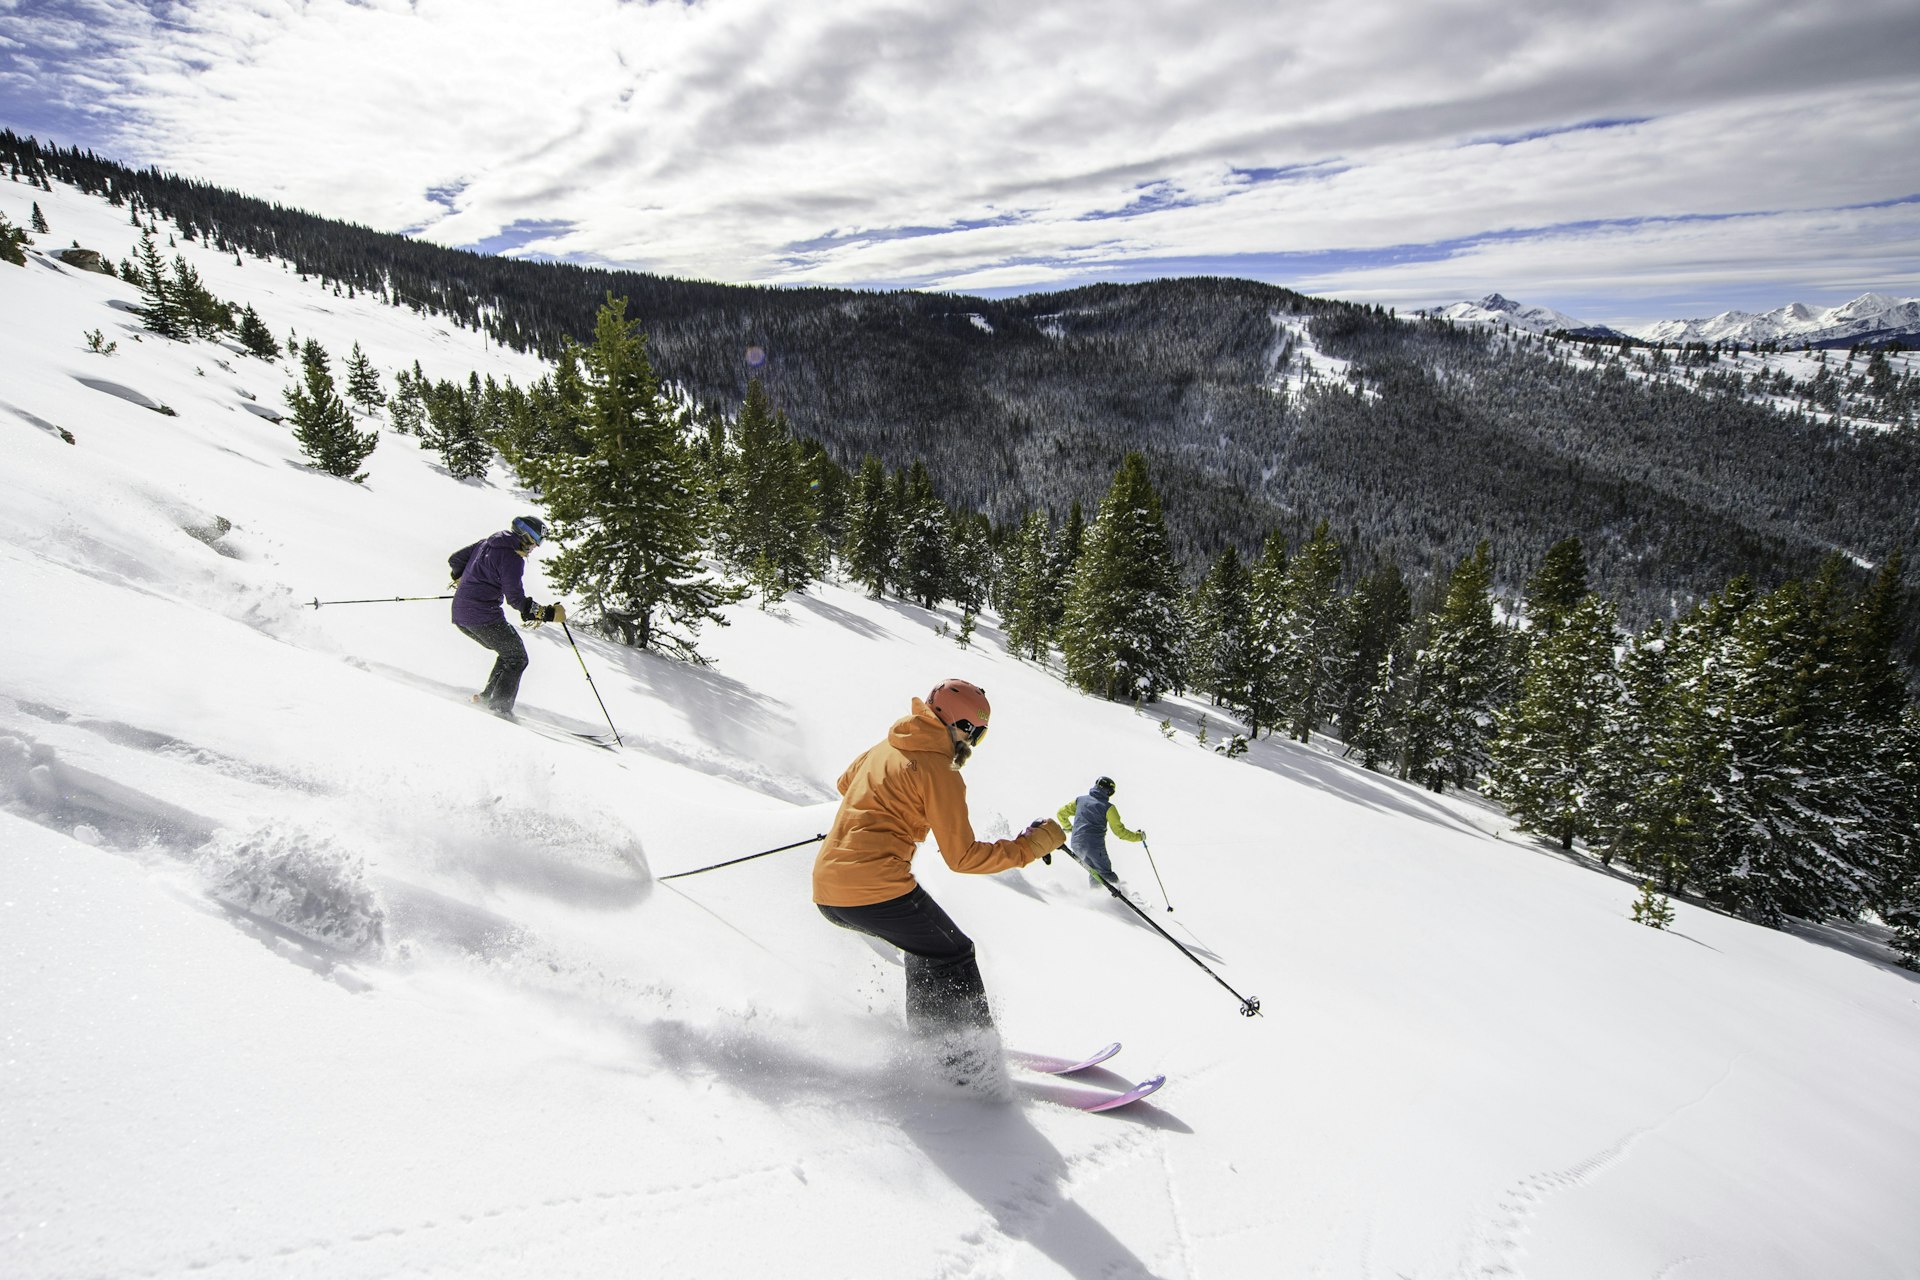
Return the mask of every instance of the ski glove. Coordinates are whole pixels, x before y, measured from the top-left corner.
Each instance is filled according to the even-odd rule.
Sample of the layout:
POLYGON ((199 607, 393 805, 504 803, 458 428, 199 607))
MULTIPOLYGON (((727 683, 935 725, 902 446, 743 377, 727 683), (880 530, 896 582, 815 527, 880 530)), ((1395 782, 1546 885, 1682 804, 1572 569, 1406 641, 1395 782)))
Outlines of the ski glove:
POLYGON ((1052 850, 1065 846, 1065 834, 1059 824, 1048 818, 1042 818, 1032 821, 1022 834, 1022 838, 1038 836, 1046 851, 1041 855, 1046 864, 1051 865, 1052 850))

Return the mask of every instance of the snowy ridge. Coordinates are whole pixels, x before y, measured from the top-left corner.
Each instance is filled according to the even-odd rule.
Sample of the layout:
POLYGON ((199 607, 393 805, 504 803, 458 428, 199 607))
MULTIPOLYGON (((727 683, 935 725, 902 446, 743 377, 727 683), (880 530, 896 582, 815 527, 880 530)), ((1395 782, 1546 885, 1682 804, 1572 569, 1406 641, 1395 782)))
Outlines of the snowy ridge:
MULTIPOLYGON (((488 658, 448 624, 444 602, 308 608, 306 600, 438 594, 448 552, 533 505, 502 473, 461 484, 414 440, 384 430, 363 486, 315 474, 273 421, 291 373, 217 345, 140 337, 131 286, 34 257, 0 269, 1 594, 12 614, 0 699, 0 1274, 11 1276, 606 1276, 981 1278, 1684 1275, 1690 1280, 1903 1275, 1920 1249, 1910 1192, 1920 1163, 1920 989, 1864 937, 1828 929, 1825 946, 1681 904, 1670 934, 1629 921, 1637 886, 1535 844, 1470 795, 1433 796, 1312 747, 1265 738, 1231 762, 1196 740, 1207 707, 1178 699, 1138 710, 1075 695, 1051 672, 1009 657, 989 615, 964 649, 935 630, 953 617, 829 584, 704 636, 713 667, 685 667, 574 631, 628 750, 613 753, 534 734, 471 709, 488 658), (938 678, 957 674, 987 687, 996 720, 966 774, 976 831, 1008 834, 1110 773, 1126 823, 1145 830, 1178 914, 1166 914, 1140 846, 1114 842, 1116 869, 1172 931, 1266 1007, 1257 1020, 1065 859, 993 877, 956 876, 924 847, 915 871, 976 945, 1007 1042, 1060 1054, 1125 1042, 1084 1084, 1170 1077, 1149 1101, 1106 1116, 954 1096, 909 1069, 898 968, 813 911, 808 849, 664 884, 655 878, 824 831, 840 771, 938 678)), ((386 375, 418 357, 430 377, 538 377, 538 362, 429 320, 181 240, 211 289, 341 356, 357 340, 386 375)), ((0 211, 22 226, 37 200, 53 232, 120 259, 135 236, 123 208, 0 180, 0 211)), ((535 630, 522 705, 568 725, 602 720, 564 636, 535 630)), ((550 600, 538 553, 528 589, 550 600)))
POLYGON ((1867 292, 1840 306, 1817 310, 1795 302, 1765 313, 1727 311, 1707 319, 1663 321, 1634 330, 1633 335, 1648 341, 1674 345, 1693 342, 1776 343, 1793 346, 1826 346, 1899 337, 1920 338, 1920 298, 1899 298, 1867 292))
POLYGON ((1496 292, 1475 302, 1463 301, 1427 312, 1434 318, 1462 323, 1509 327, 1537 334, 1558 330, 1574 330, 1586 327, 1583 322, 1547 307, 1522 304, 1509 299, 1496 292))

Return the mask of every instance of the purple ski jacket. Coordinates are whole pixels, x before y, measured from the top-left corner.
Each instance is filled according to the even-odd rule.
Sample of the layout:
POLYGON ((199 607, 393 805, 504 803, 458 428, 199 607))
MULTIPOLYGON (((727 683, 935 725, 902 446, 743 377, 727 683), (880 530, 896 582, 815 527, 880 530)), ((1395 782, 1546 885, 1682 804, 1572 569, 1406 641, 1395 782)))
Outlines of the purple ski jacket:
POLYGON ((525 621, 535 608, 523 589, 524 558, 518 553, 519 536, 510 529, 496 533, 449 556, 449 565, 458 580, 451 609, 452 622, 457 626, 475 627, 506 621, 501 600, 513 605, 525 621))

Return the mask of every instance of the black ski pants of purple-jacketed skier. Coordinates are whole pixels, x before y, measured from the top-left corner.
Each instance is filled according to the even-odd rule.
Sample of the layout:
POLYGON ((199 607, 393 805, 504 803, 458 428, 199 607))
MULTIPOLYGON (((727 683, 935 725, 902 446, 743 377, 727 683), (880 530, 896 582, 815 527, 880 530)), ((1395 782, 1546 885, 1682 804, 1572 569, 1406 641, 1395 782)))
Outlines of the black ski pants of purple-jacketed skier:
POLYGON ((497 715, 511 715, 515 705, 522 676, 530 661, 523 642, 512 625, 503 620, 476 626, 456 624, 461 632, 477 643, 495 652, 496 660, 480 698, 497 715))
POLYGON ((823 916, 836 925, 886 941, 905 952, 906 1013, 909 1030, 916 1036, 939 1036, 958 1027, 990 1028, 993 1024, 973 944, 923 888, 917 886, 905 895, 879 903, 859 906, 816 905, 823 916))

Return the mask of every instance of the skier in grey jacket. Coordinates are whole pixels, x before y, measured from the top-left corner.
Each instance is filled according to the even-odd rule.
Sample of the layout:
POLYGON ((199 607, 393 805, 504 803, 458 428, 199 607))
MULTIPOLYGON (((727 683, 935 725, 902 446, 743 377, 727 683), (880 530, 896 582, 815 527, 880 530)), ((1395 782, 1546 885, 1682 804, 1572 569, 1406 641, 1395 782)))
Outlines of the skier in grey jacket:
POLYGON ((1110 803, 1117 786, 1111 777, 1102 776, 1096 780, 1089 792, 1062 806, 1057 815, 1060 825, 1070 830, 1068 849, 1074 858, 1089 869, 1091 885, 1098 887, 1104 882, 1118 886, 1119 879, 1113 870, 1105 845, 1105 837, 1109 833, 1129 842, 1142 842, 1146 832, 1129 830, 1121 821, 1117 808, 1110 803))

